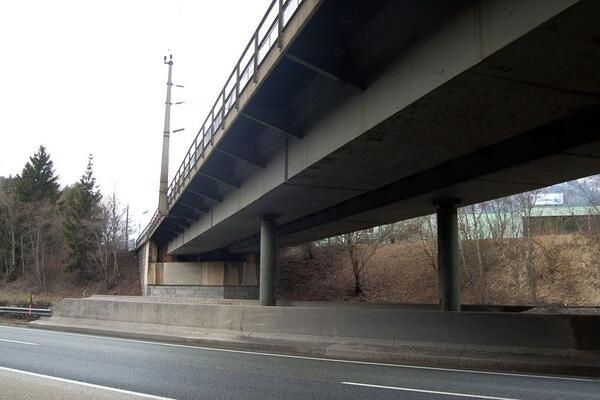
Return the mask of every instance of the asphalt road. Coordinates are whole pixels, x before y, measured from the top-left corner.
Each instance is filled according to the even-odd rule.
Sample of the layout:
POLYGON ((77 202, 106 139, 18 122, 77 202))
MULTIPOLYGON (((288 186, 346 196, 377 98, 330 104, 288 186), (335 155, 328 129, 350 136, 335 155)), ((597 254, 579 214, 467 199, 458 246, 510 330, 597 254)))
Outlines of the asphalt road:
POLYGON ((411 399, 423 400, 444 399, 549 400, 554 399, 599 399, 600 380, 495 373, 334 361, 282 355, 195 347, 46 331, 23 328, 0 326, 0 399, 37 398, 68 398, 75 393, 80 399, 96 398, 249 399, 411 399), (61 389, 67 393, 61 396, 61 389))

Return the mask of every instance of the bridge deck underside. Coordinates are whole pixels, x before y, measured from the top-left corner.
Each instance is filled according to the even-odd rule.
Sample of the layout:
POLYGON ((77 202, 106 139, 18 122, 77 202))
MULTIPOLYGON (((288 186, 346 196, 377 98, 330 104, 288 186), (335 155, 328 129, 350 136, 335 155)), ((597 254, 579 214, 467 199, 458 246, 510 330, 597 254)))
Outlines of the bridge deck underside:
MULTIPOLYGON (((429 43, 441 27, 464 14, 491 11, 483 8, 466 10, 446 2, 435 2, 426 7, 414 3, 378 1, 361 10, 358 2, 326 2, 295 40, 213 152, 175 206, 161 229, 169 233, 169 250, 174 254, 199 254, 226 248, 231 252, 257 251, 260 214, 277 214, 282 245, 290 245, 434 212, 432 199, 449 196, 460 198, 463 204, 470 204, 600 172, 600 57, 599 3, 587 2, 576 4, 489 55, 483 49, 495 32, 478 32, 482 55, 477 62, 456 74, 433 62, 428 71, 404 69, 397 73, 414 74, 414 87, 402 76, 385 74, 396 65, 405 65, 413 47, 429 43), (360 102, 366 111, 395 101, 407 93, 418 93, 421 74, 429 74, 441 84, 369 127, 369 115, 343 114, 352 102, 360 102), (407 16, 396 27, 380 23, 392 13, 407 16), (253 184, 255 199, 247 202, 240 189, 253 184), (349 134, 350 126, 366 127, 358 134, 349 134), (315 157, 316 147, 328 149, 324 156, 315 157)), ((442 56, 460 58, 462 49, 445 47, 439 43, 442 56)))

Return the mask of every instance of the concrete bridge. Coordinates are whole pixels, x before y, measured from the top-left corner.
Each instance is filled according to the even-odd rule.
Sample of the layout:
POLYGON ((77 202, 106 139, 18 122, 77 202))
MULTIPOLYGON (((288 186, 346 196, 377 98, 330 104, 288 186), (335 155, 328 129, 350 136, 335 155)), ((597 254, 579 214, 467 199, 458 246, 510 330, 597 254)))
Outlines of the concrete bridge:
POLYGON ((274 0, 229 78, 168 188, 166 213, 157 212, 137 243, 147 293, 253 298, 259 294, 262 305, 274 305, 275 249, 431 213, 438 213, 440 304, 444 310, 459 310, 456 207, 526 191, 600 172, 600 2, 563 0, 413 1, 375 0, 274 0))

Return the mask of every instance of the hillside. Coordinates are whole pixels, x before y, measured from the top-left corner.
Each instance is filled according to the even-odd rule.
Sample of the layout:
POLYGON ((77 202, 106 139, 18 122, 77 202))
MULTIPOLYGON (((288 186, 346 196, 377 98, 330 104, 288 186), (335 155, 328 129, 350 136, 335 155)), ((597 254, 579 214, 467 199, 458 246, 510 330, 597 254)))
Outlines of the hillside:
POLYGON ((120 276, 115 282, 115 286, 109 289, 98 272, 93 273, 88 282, 82 283, 77 274, 64 272, 59 268, 55 268, 47 274, 46 290, 41 290, 32 276, 21 277, 9 283, 6 279, 0 280, 0 304, 26 304, 30 294, 34 294, 34 303, 41 304, 53 303, 65 297, 76 297, 89 296, 95 294, 128 295, 141 295, 139 270, 134 253, 119 256, 120 276))
MULTIPOLYGON (((434 243, 399 242, 395 244, 387 244, 378 249, 367 265, 365 275, 365 288, 363 298, 357 299, 353 293, 354 283, 351 266, 348 257, 341 249, 330 246, 316 246, 312 251, 314 258, 309 260, 305 246, 282 250, 279 257, 280 277, 280 292, 283 298, 290 300, 357 301, 379 303, 437 303, 437 271, 432 264, 430 255, 426 251, 434 247, 434 243)), ((533 270, 539 305, 600 305, 600 263, 597 250, 575 234, 537 237, 533 253, 533 270)), ((487 290, 487 304, 534 304, 523 258, 492 257, 488 255, 486 269, 487 290)), ((461 273, 462 303, 480 304, 480 295, 472 246, 464 242, 465 261, 469 268, 465 269, 463 264, 461 273)), ((520 249, 524 246, 523 239, 513 239, 513 245, 520 249)))
MULTIPOLYGON (((309 258, 305 246, 283 249, 278 253, 280 297, 287 300, 340 301, 362 301, 374 303, 412 303, 431 304, 437 301, 437 272, 432 264, 430 252, 435 243, 405 242, 382 245, 375 253, 366 267, 364 293, 358 299, 353 292, 354 284, 351 266, 347 254, 337 246, 314 246, 312 250, 313 258, 309 258)), ((536 238, 533 256, 533 262, 539 305, 597 306, 600 302, 600 267, 596 249, 577 235, 549 235, 536 238)), ((88 283, 81 283, 77 275, 63 272, 58 268, 48 274, 46 291, 41 291, 33 278, 20 278, 11 282, 0 280, 0 303, 25 303, 31 293, 37 303, 52 303, 64 297, 78 297, 96 294, 140 295, 139 272, 134 254, 128 254, 120 258, 120 277, 113 288, 107 289, 102 277, 96 272, 88 283)), ((522 257, 508 259, 488 249, 485 277, 487 282, 486 293, 488 304, 533 304, 526 268, 522 257)), ((464 258, 461 257, 462 303, 479 304, 481 295, 473 245, 463 241, 464 258)), ((523 239, 514 239, 511 245, 516 247, 519 255, 525 243, 523 239)))

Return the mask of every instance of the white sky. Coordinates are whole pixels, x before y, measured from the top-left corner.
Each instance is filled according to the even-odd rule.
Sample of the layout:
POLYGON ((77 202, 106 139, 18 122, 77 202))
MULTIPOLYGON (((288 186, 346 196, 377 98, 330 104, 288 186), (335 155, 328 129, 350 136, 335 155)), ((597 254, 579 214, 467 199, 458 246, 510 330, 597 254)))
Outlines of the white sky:
POLYGON ((173 106, 171 129, 185 128, 184 132, 171 135, 170 177, 176 171, 185 153, 268 6, 271 0, 160 0, 34 1, 0 0, 0 86, 0 177, 20 173, 29 156, 42 144, 48 149, 63 187, 79 179, 84 171, 89 153, 94 155, 96 176, 103 193, 110 194, 114 186, 121 201, 130 204, 130 212, 143 227, 157 206, 158 188, 167 68, 161 61, 170 48, 174 57, 174 83, 185 85, 185 89, 174 89, 173 101, 187 101, 184 105, 173 106))

